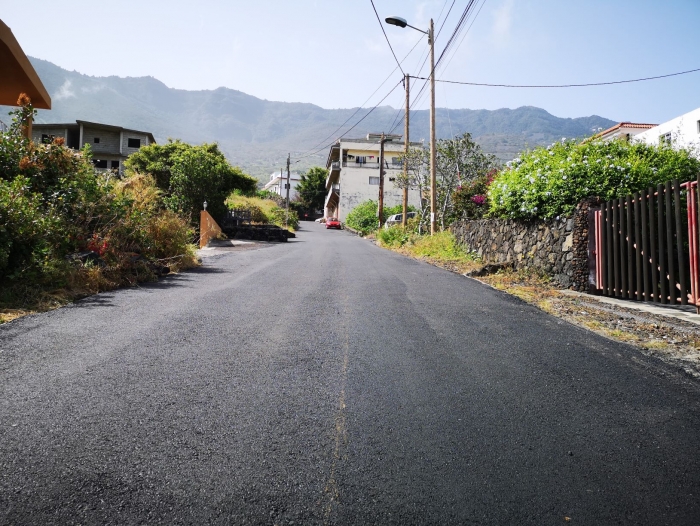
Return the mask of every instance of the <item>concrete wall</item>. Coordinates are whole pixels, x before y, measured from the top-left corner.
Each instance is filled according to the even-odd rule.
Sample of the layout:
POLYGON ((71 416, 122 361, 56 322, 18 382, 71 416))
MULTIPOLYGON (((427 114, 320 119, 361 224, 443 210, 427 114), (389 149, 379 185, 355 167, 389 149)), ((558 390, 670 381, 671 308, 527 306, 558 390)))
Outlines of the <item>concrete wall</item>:
POLYGON ((41 144, 42 135, 52 135, 55 137, 63 137, 67 142, 67 128, 44 128, 40 125, 34 124, 32 128, 32 135, 31 140, 37 144, 41 144))
POLYGON ((122 155, 127 156, 138 151, 139 148, 128 147, 128 139, 140 139, 140 147, 146 146, 150 145, 149 135, 130 131, 121 131, 122 137, 122 155))
POLYGON ((90 144, 92 150, 95 158, 100 158, 99 153, 120 154, 120 132, 118 131, 109 130, 84 126, 81 147, 85 144, 90 144), (94 138, 99 138, 99 143, 94 142, 94 138))

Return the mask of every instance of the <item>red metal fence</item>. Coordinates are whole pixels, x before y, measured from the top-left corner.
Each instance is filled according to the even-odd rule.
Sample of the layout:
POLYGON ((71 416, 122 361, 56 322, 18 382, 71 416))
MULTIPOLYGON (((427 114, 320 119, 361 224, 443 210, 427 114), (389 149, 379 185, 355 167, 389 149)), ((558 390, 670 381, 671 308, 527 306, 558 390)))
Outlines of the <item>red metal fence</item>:
POLYGON ((698 181, 693 181, 680 184, 675 180, 626 197, 609 201, 594 212, 593 223, 595 234, 594 254, 595 258, 595 288, 598 292, 609 296, 668 304, 695 305, 700 313, 700 281, 698 243, 698 181))

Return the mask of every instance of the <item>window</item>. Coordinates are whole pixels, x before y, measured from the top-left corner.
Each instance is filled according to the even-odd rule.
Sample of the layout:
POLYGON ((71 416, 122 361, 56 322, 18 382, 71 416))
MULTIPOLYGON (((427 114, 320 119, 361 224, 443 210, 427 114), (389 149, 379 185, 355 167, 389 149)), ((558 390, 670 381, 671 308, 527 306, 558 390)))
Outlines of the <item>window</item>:
POLYGON ((111 163, 111 169, 119 170, 120 162, 117 160, 112 160, 111 163))
POLYGON ((101 143, 100 142, 100 138, 98 137, 94 137, 93 142, 95 144, 101 143))
POLYGON ((41 139, 41 143, 44 144, 51 144, 55 138, 55 136, 54 135, 42 134, 41 139))
POLYGON ((129 138, 128 141, 128 147, 131 148, 140 148, 141 140, 136 138, 129 138))
POLYGON ((369 184, 372 185, 379 185, 380 181, 380 178, 378 177, 374 177, 370 176, 369 179, 369 184))
POLYGON ((666 144, 667 145, 671 145, 672 141, 672 136, 671 132, 667 132, 669 133, 662 134, 659 138, 659 144, 662 145, 666 144))
POLYGON ((700 135, 700 120, 698 120, 696 124, 697 124, 697 131, 700 135))
POLYGON ((94 158, 93 163, 96 168, 106 169, 108 165, 107 162, 107 160, 101 160, 95 159, 94 158))

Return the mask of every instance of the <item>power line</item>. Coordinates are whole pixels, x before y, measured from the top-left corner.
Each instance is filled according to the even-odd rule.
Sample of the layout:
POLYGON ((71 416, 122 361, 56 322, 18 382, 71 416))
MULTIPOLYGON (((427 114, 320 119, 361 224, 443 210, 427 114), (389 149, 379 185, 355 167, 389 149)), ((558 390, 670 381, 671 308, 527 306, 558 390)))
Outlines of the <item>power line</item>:
POLYGON ((401 67, 401 63, 398 60, 389 40, 375 6, 373 0, 370 0, 376 16, 383 33, 393 55, 401 72, 405 75, 405 73, 401 67))
MULTIPOLYGON (((641 78, 615 81, 587 83, 573 84, 543 85, 529 85, 507 84, 480 83, 472 82, 456 81, 440 79, 436 79, 436 82, 465 85, 491 87, 518 88, 561 88, 584 87, 611 85, 639 82, 677 76, 692 73, 700 71, 700 68, 690 70, 668 74, 641 78)), ((426 80, 426 77, 417 77, 411 77, 421 80, 426 80)))
MULTIPOLYGON (((304 151, 301 155, 305 156, 305 154, 315 149, 320 145, 324 143, 329 139, 335 136, 335 134, 339 131, 358 113, 363 109, 365 105, 389 79, 399 67, 395 67, 391 72, 372 94, 357 108, 353 114, 348 117, 343 124, 342 124, 324 139, 308 150, 304 151)), ((406 60, 415 49, 421 41, 422 36, 411 49, 403 58, 402 63, 406 60)))
MULTIPOLYGON (((352 127, 345 131, 341 138, 345 136, 356 127, 367 117, 385 100, 390 96, 401 83, 400 80, 378 103, 374 106, 356 123, 352 127)), ((335 140, 310 153, 306 155, 301 156, 294 162, 296 163, 300 161, 305 158, 309 157, 316 154, 321 151, 326 149, 335 143, 335 140)))

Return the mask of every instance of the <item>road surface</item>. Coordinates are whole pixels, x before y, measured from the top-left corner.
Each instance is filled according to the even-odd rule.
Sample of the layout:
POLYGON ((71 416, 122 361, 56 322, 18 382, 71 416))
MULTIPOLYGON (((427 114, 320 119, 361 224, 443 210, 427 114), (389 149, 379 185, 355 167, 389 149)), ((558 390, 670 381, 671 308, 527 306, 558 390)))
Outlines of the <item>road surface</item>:
POLYGON ((473 280, 392 253, 343 231, 326 231, 321 224, 303 223, 297 238, 288 243, 210 251, 201 268, 137 288, 101 294, 52 312, 26 317, 0 327, 0 524, 534 524, 700 524, 700 390, 697 382, 635 350, 573 326, 473 280))

